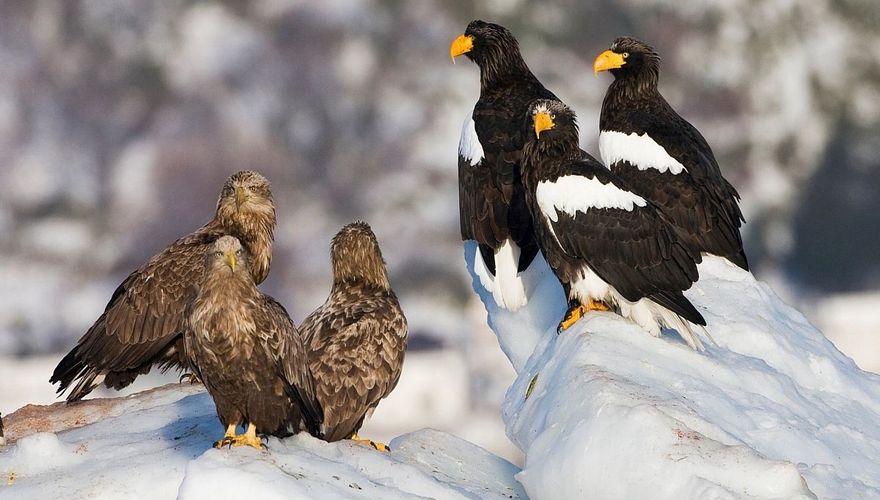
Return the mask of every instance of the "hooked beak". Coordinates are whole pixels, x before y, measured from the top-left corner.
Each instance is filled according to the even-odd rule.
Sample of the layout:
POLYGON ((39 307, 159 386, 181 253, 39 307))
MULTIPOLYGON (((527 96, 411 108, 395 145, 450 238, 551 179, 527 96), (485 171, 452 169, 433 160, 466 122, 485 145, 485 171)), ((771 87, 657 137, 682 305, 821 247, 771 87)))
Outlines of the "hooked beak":
POLYGON ((450 56, 454 64, 455 58, 466 53, 471 51, 473 48, 473 37, 462 34, 457 37, 452 43, 450 47, 450 56))
POLYGON ((245 188, 240 186, 235 187, 236 204, 236 208, 238 209, 249 199, 249 195, 245 188))
POLYGON ((235 272, 237 261, 234 253, 230 252, 226 254, 226 262, 228 266, 229 266, 233 273, 235 272))
POLYGON ((544 112, 538 112, 533 116, 534 129, 536 134, 536 138, 540 138, 540 132, 547 130, 552 129, 555 125, 552 118, 548 113, 544 112))
POLYGON ((622 55, 614 52, 610 50, 606 50, 599 55, 594 61, 593 66, 594 74, 598 74, 600 72, 623 67, 625 64, 625 60, 622 55))

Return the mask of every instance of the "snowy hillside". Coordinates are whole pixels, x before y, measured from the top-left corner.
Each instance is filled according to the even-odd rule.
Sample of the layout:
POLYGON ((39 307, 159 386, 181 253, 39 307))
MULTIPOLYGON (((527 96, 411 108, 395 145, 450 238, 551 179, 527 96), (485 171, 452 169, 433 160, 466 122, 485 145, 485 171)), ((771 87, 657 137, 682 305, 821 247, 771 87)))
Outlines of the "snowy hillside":
POLYGON ((554 330, 565 308, 562 294, 545 264, 526 275, 526 289, 539 290, 520 316, 496 309, 490 295, 482 294, 493 327, 519 375, 507 394, 503 414, 509 436, 526 454, 524 470, 517 476, 531 498, 678 498, 880 498, 880 377, 861 371, 795 310, 783 303, 768 286, 755 280, 752 275, 712 257, 700 266, 701 280, 686 294, 708 320, 708 330, 715 343, 706 342, 706 353, 693 352, 673 332, 656 339, 613 313, 593 313, 559 336, 554 330))
POLYGON ((0 497, 5 498, 179 499, 224 498, 364 498, 401 499, 431 497, 449 499, 503 499, 526 498, 514 477, 518 467, 452 435, 426 429, 393 439, 391 452, 386 454, 349 442, 329 444, 303 434, 282 440, 269 438, 266 452, 243 448, 214 450, 210 444, 224 432, 214 413, 213 403, 200 386, 173 384, 124 398, 91 400, 69 407, 59 403, 49 407, 28 406, 13 415, 5 416, 8 437, 17 441, 0 450, 0 497))

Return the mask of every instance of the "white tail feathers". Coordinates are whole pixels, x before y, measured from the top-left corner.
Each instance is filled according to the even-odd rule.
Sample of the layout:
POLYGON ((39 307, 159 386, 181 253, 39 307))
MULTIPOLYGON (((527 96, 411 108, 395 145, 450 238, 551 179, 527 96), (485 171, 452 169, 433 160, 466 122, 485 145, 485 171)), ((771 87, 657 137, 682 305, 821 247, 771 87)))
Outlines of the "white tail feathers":
POLYGON ((660 330, 664 327, 676 330, 684 341, 693 349, 697 351, 704 351, 704 347, 696 330, 700 329, 710 341, 714 342, 705 329, 698 325, 694 325, 674 312, 647 298, 632 302, 627 301, 618 295, 615 290, 613 300, 619 307, 621 316, 631 320, 640 326, 653 336, 658 337, 662 334, 660 330))
POLYGON ((482 259, 482 255, 477 247, 474 262, 474 270, 480 280, 481 285, 487 290, 492 292, 494 300, 499 307, 514 312, 526 305, 528 301, 522 279, 518 274, 518 264, 520 253, 519 247, 511 240, 507 238, 500 248, 496 250, 494 256, 496 272, 494 278, 491 274, 482 259))

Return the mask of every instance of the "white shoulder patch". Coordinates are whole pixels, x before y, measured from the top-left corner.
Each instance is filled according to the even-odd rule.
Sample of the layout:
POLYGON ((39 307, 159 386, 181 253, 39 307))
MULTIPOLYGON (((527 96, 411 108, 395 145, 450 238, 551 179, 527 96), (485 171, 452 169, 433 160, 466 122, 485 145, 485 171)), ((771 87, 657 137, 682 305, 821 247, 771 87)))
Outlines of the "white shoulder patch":
POLYGON ((622 160, 628 161, 640 170, 655 169, 661 172, 669 172, 675 175, 687 170, 682 164, 668 154, 666 150, 652 139, 647 133, 640 135, 636 133, 626 134, 614 131, 601 131, 599 138, 599 145, 600 155, 604 164, 610 168, 616 162, 622 160))
POLYGON ((459 155, 466 160, 469 161, 471 166, 477 165, 482 159, 484 154, 475 129, 475 124, 471 114, 469 113, 463 124, 462 130, 459 143, 459 155))
POLYGON ((553 222, 558 220, 557 209, 574 216, 577 211, 585 212, 590 209, 606 209, 613 208, 632 211, 635 206, 643 207, 647 204, 645 199, 629 191, 619 188, 612 183, 604 184, 597 179, 576 175, 561 176, 555 181, 540 181, 536 190, 536 198, 541 212, 553 222))

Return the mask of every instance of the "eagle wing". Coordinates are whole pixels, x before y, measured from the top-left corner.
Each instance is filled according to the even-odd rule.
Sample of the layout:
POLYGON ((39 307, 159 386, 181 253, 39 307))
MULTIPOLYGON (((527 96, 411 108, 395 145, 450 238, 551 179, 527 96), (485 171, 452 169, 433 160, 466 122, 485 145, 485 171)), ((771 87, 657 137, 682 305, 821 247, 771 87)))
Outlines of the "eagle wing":
POLYGON ((740 228, 744 219, 739 204, 740 197, 737 191, 723 176, 710 146, 700 132, 666 104, 662 113, 651 113, 639 110, 631 112, 630 119, 635 129, 643 131, 671 157, 682 165, 686 171, 676 176, 665 176, 663 183, 652 177, 655 172, 640 172, 640 176, 627 176, 627 181, 639 192, 654 192, 652 199, 680 225, 685 229, 685 238, 689 233, 697 236, 699 247, 708 252, 726 257, 747 270, 748 266, 742 247, 740 228))
POLYGON ((499 247, 507 236, 507 220, 508 206, 500 190, 495 187, 493 169, 486 165, 482 146, 476 133, 474 120, 469 114, 463 126, 459 144, 458 161, 460 218, 462 240, 475 240, 481 245, 494 249, 499 247))
POLYGON ((103 380, 107 386, 119 389, 131 383, 138 374, 147 373, 152 365, 158 363, 164 370, 173 367, 187 368, 182 339, 184 312, 204 272, 204 254, 206 245, 212 244, 221 234, 207 227, 178 240, 129 275, 115 291, 101 316, 79 341, 76 347, 61 360, 50 379, 51 383, 60 382, 59 393, 76 382, 67 399, 72 402, 81 399, 103 380))
POLYGON ((323 426, 326 439, 330 441, 346 438, 358 430, 367 411, 374 407, 394 389, 400 377, 406 343, 406 322, 398 307, 380 302, 377 306, 369 307, 360 311, 340 311, 335 314, 312 316, 304 322, 304 327, 312 330, 309 335, 310 365, 315 381, 318 398, 324 410, 323 426))
POLYGON ((320 405, 316 399, 312 376, 308 366, 308 358, 302 337, 284 307, 272 297, 263 294, 263 305, 257 317, 257 330, 265 339, 259 344, 266 349, 266 357, 274 362, 278 374, 282 379, 287 395, 297 404, 306 428, 312 435, 317 435, 323 418, 320 405))
POLYGON ((571 165, 563 174, 552 180, 539 182, 536 191, 536 201, 547 226, 562 252, 585 262, 601 278, 616 289, 626 300, 635 301, 645 297, 651 298, 693 322, 704 324, 703 318, 681 293, 699 278, 694 255, 677 239, 673 228, 649 202, 629 191, 625 184, 615 179, 612 174, 595 161, 582 161, 571 165))

